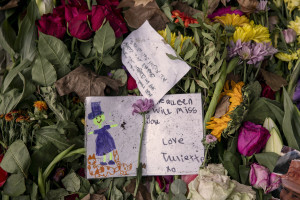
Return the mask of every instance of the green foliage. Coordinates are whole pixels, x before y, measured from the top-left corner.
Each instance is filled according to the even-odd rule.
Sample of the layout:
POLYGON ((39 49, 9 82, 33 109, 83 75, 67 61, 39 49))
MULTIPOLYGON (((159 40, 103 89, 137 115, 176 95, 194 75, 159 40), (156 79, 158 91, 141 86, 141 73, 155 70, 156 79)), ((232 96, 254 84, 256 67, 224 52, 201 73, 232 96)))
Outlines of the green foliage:
POLYGON ((4 194, 14 197, 18 196, 24 193, 26 189, 25 184, 25 180, 23 175, 19 173, 15 174, 10 175, 6 182, 3 189, 4 194))
POLYGON ((57 79, 57 77, 55 69, 51 63, 48 60, 41 56, 38 56, 35 61, 32 67, 32 80, 36 82, 38 84, 42 86, 51 86, 57 79))
POLYGON ((277 161, 280 156, 277 154, 273 152, 267 152, 263 153, 255 154, 255 157, 259 164, 264 166, 266 167, 272 172, 276 165, 277 161))
POLYGON ((105 24, 101 26, 99 30, 97 31, 95 35, 93 44, 99 54, 103 56, 103 54, 107 53, 107 51, 113 48, 115 44, 115 36, 114 31, 111 27, 109 23, 105 23, 105 24))

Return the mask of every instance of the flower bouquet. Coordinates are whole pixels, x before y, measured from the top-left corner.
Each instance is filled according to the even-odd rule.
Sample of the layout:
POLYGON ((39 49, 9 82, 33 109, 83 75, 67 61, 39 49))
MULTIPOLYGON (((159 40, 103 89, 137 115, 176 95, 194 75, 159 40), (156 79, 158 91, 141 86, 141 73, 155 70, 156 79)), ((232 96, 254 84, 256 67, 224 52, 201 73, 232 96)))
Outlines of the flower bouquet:
MULTIPOLYGON (((50 200, 65 199, 140 199, 158 199, 162 200, 173 199, 213 200, 230 199, 239 200, 248 199, 299 199, 299 179, 293 178, 299 168, 297 160, 300 156, 296 152, 300 147, 300 0, 185 0, 181 1, 169 0, 29 0, 25 1, 11 0, 0 0, 0 38, 1 54, 0 73, 1 77, 0 100, 0 183, 1 199, 46 199, 50 200), (122 63, 121 54, 121 43, 134 30, 138 28, 147 21, 160 34, 163 41, 175 50, 176 55, 167 54, 169 59, 185 61, 191 68, 188 73, 169 90, 167 94, 202 93, 204 121, 204 136, 199 134, 205 147, 205 156, 198 174, 177 176, 142 176, 142 165, 139 152, 137 177, 124 177, 89 180, 85 178, 84 170, 85 162, 84 133, 85 121, 84 99, 88 96, 112 96, 141 95, 137 82, 122 63), (282 173, 278 173, 276 165, 284 156, 286 148, 293 149, 294 154, 286 161, 288 165, 282 173)), ((145 115, 153 106, 153 100, 139 101, 133 104, 133 113, 142 114, 145 123, 145 115)), ((142 141, 145 127, 137 136, 142 141)))

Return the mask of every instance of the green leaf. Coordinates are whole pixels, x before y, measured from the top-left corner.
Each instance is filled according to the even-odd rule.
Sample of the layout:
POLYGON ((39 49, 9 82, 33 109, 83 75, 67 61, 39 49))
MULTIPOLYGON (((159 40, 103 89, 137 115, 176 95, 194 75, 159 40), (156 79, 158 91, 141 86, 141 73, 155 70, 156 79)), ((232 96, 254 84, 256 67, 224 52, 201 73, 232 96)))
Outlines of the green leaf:
POLYGON ((198 29, 193 29, 194 31, 194 35, 195 41, 198 46, 200 46, 200 39, 198 31, 198 29))
POLYGON ((195 81, 193 80, 190 87, 190 93, 195 93, 195 81))
POLYGON ((82 42, 80 45, 80 51, 82 55, 86 58, 88 57, 92 49, 92 43, 90 42, 82 42))
POLYGON ((239 168, 239 172, 242 185, 243 184, 247 184, 249 183, 249 179, 250 167, 244 165, 240 165, 239 168))
POLYGON ((80 176, 79 175, 80 183, 80 188, 79 192, 82 193, 86 193, 86 194, 90 192, 91 186, 90 182, 85 178, 84 178, 80 176))
POLYGON ((223 160, 223 164, 226 169, 231 177, 238 181, 239 181, 239 166, 241 162, 241 160, 240 155, 236 153, 232 153, 231 151, 227 151, 227 149, 224 153, 223 160))
POLYGON ((72 172, 62 179, 62 182, 65 187, 67 191, 74 192, 75 192, 79 191, 80 187, 80 180, 76 174, 75 172, 72 172))
POLYGON ((32 187, 30 193, 30 199, 33 200, 38 200, 38 185, 37 184, 33 182, 32 187))
POLYGON ((6 92, 8 88, 12 82, 18 74, 18 73, 23 71, 25 69, 29 67, 31 63, 32 62, 26 59, 24 59, 20 64, 10 70, 9 72, 6 76, 3 82, 2 89, 3 92, 6 92))
POLYGON ((187 199, 185 195, 183 194, 177 194, 179 195, 174 195, 172 198, 172 200, 186 200, 187 199))
POLYGON ((182 59, 176 56, 174 56, 171 54, 166 53, 167 56, 172 60, 177 60, 177 59, 181 60, 182 59))
POLYGON ((14 197, 18 196, 22 194, 26 191, 25 182, 25 180, 22 174, 18 173, 19 174, 14 174, 10 175, 5 184, 3 190, 4 194, 14 197))
POLYGON ((210 34, 203 32, 202 31, 202 36, 212 41, 214 41, 214 40, 211 36, 210 34))
POLYGON ((13 197, 12 200, 31 200, 30 197, 31 196, 25 195, 21 195, 23 196, 13 197))
POLYGON ((280 156, 277 154, 273 152, 267 152, 263 153, 255 154, 255 157, 259 164, 264 166, 266 167, 272 172, 276 165, 277 161, 280 156))
POLYGON ((177 179, 172 182, 174 183, 172 183, 170 188, 173 194, 177 195, 181 194, 185 194, 187 191, 186 183, 180 179, 177 179))
POLYGON ((218 71, 220 68, 223 62, 223 60, 219 60, 210 70, 209 74, 211 75, 218 71))
POLYGON ((108 66, 112 65, 115 61, 115 60, 112 56, 108 55, 105 55, 102 61, 103 61, 103 63, 107 66, 108 66))
POLYGON ((184 60, 188 60, 190 58, 195 54, 197 53, 197 50, 194 45, 193 49, 192 49, 185 54, 184 59, 184 60))
POLYGON ((15 53, 14 48, 14 43, 16 39, 16 35, 14 30, 10 25, 7 20, 4 20, 2 23, 0 31, 0 44, 4 49, 4 50, 10 54, 10 56, 14 56, 15 53))
POLYGON ((38 45, 39 53, 53 64, 57 72, 58 79, 66 75, 70 70, 71 69, 67 66, 70 62, 70 54, 64 42, 57 38, 49 35, 44 34, 40 32, 39 33, 39 38, 38 45))
POLYGON ((104 54, 115 45, 115 35, 114 31, 108 22, 103 25, 102 25, 98 31, 96 31, 96 35, 95 33, 93 44, 97 51, 102 55, 104 54))
POLYGON ((16 140, 14 143, 9 146, 8 150, 5 155, 0 165, 2 169, 8 172, 9 173, 22 173, 26 178, 27 176, 27 174, 30 164, 31 161, 29 153, 26 146, 25 145, 22 140, 16 140))
POLYGON ((215 75, 213 77, 211 81, 211 83, 214 83, 218 81, 220 77, 221 73, 220 71, 219 73, 218 73, 215 75))
POLYGON ((41 144, 46 144, 49 142, 50 142, 54 145, 60 150, 64 150, 70 146, 71 145, 67 142, 67 138, 63 135, 59 133, 56 126, 52 125, 54 126, 45 126, 35 132, 37 142, 41 144))
POLYGON ((190 86, 190 80, 191 79, 187 78, 184 85, 184 91, 186 92, 190 86))
POLYGON ((39 13, 38 8, 35 1, 30 1, 30 2, 27 8, 27 13, 20 25, 18 35, 15 42, 15 49, 20 51, 22 58, 25 59, 25 58, 31 61, 33 60, 36 54, 36 44, 35 42, 37 38, 37 28, 35 24, 35 22, 39 17, 39 13))
POLYGON ((70 194, 67 192, 68 191, 62 188, 58 188, 60 189, 52 190, 51 190, 47 193, 46 200, 64 200, 64 197, 70 194))
POLYGON ((32 80, 36 82, 38 84, 42 86, 50 86, 54 84, 54 83, 57 79, 57 77, 55 69, 51 63, 45 58, 41 56, 38 56, 36 59, 32 68, 32 80))
POLYGON ((113 79, 118 80, 120 80, 122 83, 123 84, 125 85, 127 81, 127 75, 124 69, 117 69, 113 75, 113 79))
POLYGON ((208 87, 203 81, 199 80, 195 80, 198 85, 202 88, 208 89, 208 87))
POLYGON ((118 187, 114 186, 111 192, 111 198, 109 199, 114 200, 123 200, 123 195, 121 191, 116 188, 118 187))
POLYGON ((157 199, 158 200, 169 200, 168 194, 167 194, 164 192, 160 193, 160 194, 157 199))

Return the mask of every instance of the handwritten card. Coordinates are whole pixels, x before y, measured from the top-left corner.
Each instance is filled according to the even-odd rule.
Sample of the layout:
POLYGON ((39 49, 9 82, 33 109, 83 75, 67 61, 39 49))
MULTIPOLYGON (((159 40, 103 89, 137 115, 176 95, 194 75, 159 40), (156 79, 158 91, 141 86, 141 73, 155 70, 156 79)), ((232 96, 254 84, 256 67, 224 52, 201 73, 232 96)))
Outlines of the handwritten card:
MULTIPOLYGON (((146 116, 146 121, 141 160, 143 164, 143 175, 172 175, 197 174, 203 160, 204 154, 204 148, 201 142, 203 135, 203 127, 201 94, 177 94, 177 95, 165 95, 159 102, 146 116)), ((98 178, 128 176, 135 176, 137 165, 140 138, 143 122, 143 117, 138 114, 132 115, 132 104, 142 97, 134 96, 128 96, 124 97, 86 97, 86 140, 87 178, 98 178)))
POLYGON ((191 68, 183 60, 173 60, 168 57, 166 53, 176 56, 175 52, 170 45, 165 42, 162 36, 160 36, 150 25, 147 20, 140 28, 132 32, 123 42, 121 46, 122 50, 122 61, 134 79, 136 80, 138 88, 145 98, 153 98, 155 105, 191 68))

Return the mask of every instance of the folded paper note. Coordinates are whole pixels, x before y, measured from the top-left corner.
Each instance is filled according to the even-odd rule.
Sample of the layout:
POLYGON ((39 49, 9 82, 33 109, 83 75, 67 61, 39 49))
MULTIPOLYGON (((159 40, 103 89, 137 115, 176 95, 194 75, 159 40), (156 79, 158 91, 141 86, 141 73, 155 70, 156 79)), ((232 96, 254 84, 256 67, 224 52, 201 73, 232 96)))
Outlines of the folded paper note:
POLYGON ((155 105, 191 68, 183 61, 178 59, 174 60, 170 59, 166 53, 176 56, 174 49, 168 44, 164 40, 151 26, 147 20, 140 28, 132 32, 123 42, 121 46, 122 48, 122 61, 125 66, 134 79, 136 80, 138 88, 145 98, 153 98, 155 105))
MULTIPOLYGON (((203 127, 201 94, 177 94, 177 95, 165 95, 159 102, 146 116, 145 132, 142 149, 141 161, 143 164, 143 175, 172 175, 197 174, 203 160, 204 154, 204 148, 201 142, 203 135, 203 127)), ((143 122, 143 117, 138 114, 132 115, 132 104, 142 97, 134 96, 119 97, 87 97, 85 106, 86 114, 86 140, 87 178, 98 178, 128 176, 136 176, 136 171, 140 138, 143 122)))

